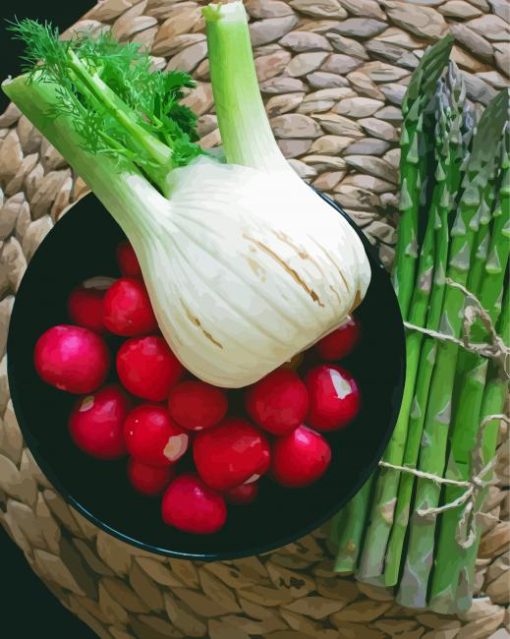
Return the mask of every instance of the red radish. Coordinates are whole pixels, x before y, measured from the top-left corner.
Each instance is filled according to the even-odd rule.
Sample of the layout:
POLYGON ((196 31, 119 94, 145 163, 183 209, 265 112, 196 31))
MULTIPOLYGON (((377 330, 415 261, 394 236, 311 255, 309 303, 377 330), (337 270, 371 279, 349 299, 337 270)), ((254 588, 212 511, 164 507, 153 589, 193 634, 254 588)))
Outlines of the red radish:
POLYGON ((216 490, 225 491, 241 484, 255 481, 268 470, 270 463, 270 449, 267 441, 263 434, 246 421, 241 419, 232 418, 224 421, 219 425, 212 429, 200 432, 195 436, 193 447, 193 455, 197 471, 199 475, 207 485, 216 490))
POLYGON ((175 468, 172 466, 162 466, 156 467, 147 465, 135 459, 130 459, 128 465, 128 477, 131 484, 136 491, 144 495, 151 496, 155 496, 163 492, 163 491, 175 474, 175 468))
POLYGON ((245 484, 232 488, 225 493, 225 498, 228 503, 235 505, 243 505, 251 503, 255 500, 258 494, 258 482, 252 482, 254 483, 245 484))
POLYGON ((70 293, 67 304, 68 314, 71 321, 80 326, 85 327, 97 332, 104 332, 105 328, 104 323, 103 299, 105 294, 105 290, 90 288, 86 288, 82 286, 76 288, 70 293))
POLYGON ((69 422, 69 432, 74 443, 83 451, 94 457, 105 460, 111 460, 123 456, 126 452, 126 448, 123 435, 123 423, 130 408, 130 402, 120 387, 114 385, 103 388, 93 395, 89 395, 78 400, 70 415, 69 422))
POLYGON ((116 254, 118 265, 123 276, 128 277, 141 277, 142 274, 138 260, 133 248, 128 241, 123 241, 117 247, 116 254))
POLYGON ((258 425, 274 435, 286 435, 302 423, 307 413, 309 401, 306 387, 299 377, 294 371, 281 368, 269 374, 251 387, 248 391, 246 398, 246 408, 249 415, 258 425))
POLYGON ((357 385, 351 374, 340 366, 326 365, 321 365, 310 370, 306 377, 306 383, 310 398, 310 405, 307 422, 311 427, 324 432, 336 430, 346 426, 356 417, 360 407, 360 393, 357 385))
POLYGON ((126 278, 119 278, 108 290, 104 298, 104 325, 112 333, 123 336, 133 336, 142 335, 153 332, 157 329, 157 324, 145 286, 140 280, 126 278))
POLYGON ((93 392, 102 385, 107 375, 110 364, 110 357, 108 349, 103 339, 94 332, 86 328, 68 325, 58 325, 47 330, 38 340, 35 347, 34 364, 38 375, 47 383, 59 389, 75 394, 83 394, 93 392))
POLYGON ((124 387, 135 396, 155 402, 166 400, 171 387, 180 379, 185 371, 162 337, 153 336, 140 338, 133 338, 125 341, 118 352, 116 363, 119 378, 124 387))
POLYGON ((153 466, 165 466, 177 461, 186 453, 189 443, 189 436, 171 420, 166 409, 162 406, 153 404, 143 404, 134 408, 129 414, 124 423, 124 436, 128 451, 137 460, 145 464, 153 466))
POLYGON ((189 430, 197 431, 212 427, 218 423, 225 417, 228 407, 227 394, 221 389, 200 381, 189 380, 179 383, 170 390, 168 405, 170 415, 179 425, 189 430))
POLYGON ((173 480, 167 489, 162 500, 162 517, 164 522, 184 532, 196 534, 210 534, 219 531, 226 523, 227 511, 224 499, 221 495, 207 487, 200 478, 191 474, 184 474, 173 480))
POLYGON ((291 433, 275 441, 272 447, 272 462, 271 473, 275 480, 280 484, 287 487, 302 487, 310 485, 321 477, 329 466, 331 459, 331 451, 328 443, 323 436, 302 425, 291 433))
POLYGON ((360 338, 360 326, 359 322, 356 318, 349 316, 342 325, 321 339, 315 347, 318 354, 324 361, 335 361, 347 356, 352 352, 358 343, 360 338))

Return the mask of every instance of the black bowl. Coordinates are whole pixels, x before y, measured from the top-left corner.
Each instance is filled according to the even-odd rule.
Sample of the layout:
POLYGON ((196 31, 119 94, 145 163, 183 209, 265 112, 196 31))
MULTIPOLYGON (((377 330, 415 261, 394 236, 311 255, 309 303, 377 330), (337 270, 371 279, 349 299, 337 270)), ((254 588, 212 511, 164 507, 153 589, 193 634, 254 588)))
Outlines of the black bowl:
MULTIPOLYGON (((119 276, 115 260, 115 246, 125 236, 94 195, 89 195, 74 206, 46 237, 32 259, 16 297, 8 339, 8 374, 14 408, 25 439, 37 462, 58 491, 81 513, 97 526, 127 542, 147 550, 175 557, 205 560, 222 560, 263 553, 291 542, 316 528, 337 512, 359 489, 376 466, 394 427, 402 399, 405 362, 405 349, 402 320, 390 279, 363 234, 353 225, 364 242, 372 267, 372 279, 368 293, 357 313, 363 328, 363 340, 355 353, 343 364, 353 372, 361 387, 363 407, 357 419, 346 429, 329 437, 333 450, 333 462, 324 477, 313 486, 298 490, 284 489, 267 480, 261 480, 261 493, 257 502, 249 506, 230 508, 227 526, 217 534, 206 536, 184 534, 162 524, 159 499, 151 500, 135 494, 126 481, 126 461, 99 462, 81 453, 72 443, 67 431, 67 416, 76 398, 46 385, 38 378, 33 365, 34 344, 47 327, 66 322, 66 299, 70 290, 86 278, 98 275, 119 276)), ((115 350, 121 341, 111 337, 111 347, 115 350)), ((331 205, 343 214, 340 208, 328 199, 331 205)))

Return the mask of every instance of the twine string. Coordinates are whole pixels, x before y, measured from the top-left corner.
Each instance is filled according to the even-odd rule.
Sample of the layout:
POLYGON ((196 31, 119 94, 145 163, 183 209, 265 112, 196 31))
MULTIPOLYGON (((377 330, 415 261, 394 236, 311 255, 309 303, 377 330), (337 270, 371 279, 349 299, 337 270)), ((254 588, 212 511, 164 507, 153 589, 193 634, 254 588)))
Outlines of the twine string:
MULTIPOLYGON (((421 518, 434 517, 451 510, 464 506, 455 534, 456 541, 462 549, 467 549, 475 543, 477 536, 476 518, 481 517, 499 521, 499 519, 481 510, 483 503, 476 507, 480 494, 488 487, 497 483, 495 478, 487 479, 487 475, 495 469, 495 459, 483 464, 483 435, 485 428, 495 420, 502 421, 510 425, 510 418, 505 414, 493 414, 485 417, 481 422, 477 434, 475 445, 471 453, 472 476, 467 480, 458 480, 447 478, 412 467, 393 464, 383 461, 378 462, 380 467, 412 475, 418 478, 434 482, 440 485, 450 486, 465 489, 458 497, 438 507, 418 508, 416 514, 421 518)), ((462 285, 446 277, 446 284, 461 291, 465 295, 467 303, 463 312, 462 335, 460 339, 434 330, 418 326, 405 321, 404 326, 408 329, 416 331, 438 340, 453 343, 462 348, 477 355, 498 361, 506 377, 510 378, 509 366, 510 350, 499 335, 489 314, 475 295, 462 285), (489 337, 489 343, 471 343, 471 331, 477 319, 481 321, 489 337)))
POLYGON ((472 460, 473 476, 468 480, 458 480, 446 478, 435 474, 422 471, 413 467, 393 464, 383 461, 378 462, 380 467, 385 468, 412 475, 420 479, 432 481, 440 485, 452 486, 465 489, 459 497, 441 506, 417 509, 416 514, 421 518, 433 517, 461 506, 465 506, 456 531, 456 540, 463 549, 469 548, 476 541, 476 517, 480 516, 499 521, 500 520, 481 510, 482 504, 475 512, 475 506, 481 492, 491 485, 497 484, 497 478, 486 479, 487 474, 495 469, 495 459, 482 466, 482 458, 481 451, 483 438, 482 434, 485 428, 495 420, 502 421, 510 425, 510 418, 505 414, 495 414, 487 416, 482 420, 477 436, 477 441, 472 452, 472 460))
POLYGON ((493 322, 489 314, 475 295, 462 285, 446 277, 446 285, 461 290, 469 303, 465 306, 463 314, 462 334, 461 339, 435 330, 420 326, 404 321, 404 326, 408 329, 418 332, 441 341, 452 343, 468 351, 487 358, 498 360, 507 377, 510 377, 510 373, 508 364, 510 357, 510 348, 506 346, 503 340, 497 333, 493 322), (481 321, 488 334, 490 342, 482 343, 471 342, 471 331, 477 319, 481 321))

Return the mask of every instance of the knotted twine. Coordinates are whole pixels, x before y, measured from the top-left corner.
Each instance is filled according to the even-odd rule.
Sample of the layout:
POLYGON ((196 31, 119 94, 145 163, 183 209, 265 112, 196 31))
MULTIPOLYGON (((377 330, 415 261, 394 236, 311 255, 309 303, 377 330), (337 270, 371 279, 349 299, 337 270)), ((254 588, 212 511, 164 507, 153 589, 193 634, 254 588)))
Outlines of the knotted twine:
POLYGON ((508 360, 510 356, 510 347, 506 346, 503 339, 498 335, 489 313, 483 307, 475 295, 462 285, 446 277, 446 284, 463 292, 469 304, 465 305, 463 316, 462 337, 460 338, 422 327, 404 321, 404 326, 411 330, 416 331, 439 340, 453 343, 462 348, 477 355, 499 361, 501 367, 509 378, 508 365, 508 360), (470 343, 471 330, 477 319, 480 319, 492 343, 470 343))
MULTIPOLYGON (((384 461, 379 462, 380 467, 410 474, 418 478, 433 481, 440 485, 452 486, 466 489, 459 497, 439 507, 419 508, 416 512, 421 517, 434 517, 449 510, 465 505, 463 512, 456 530, 456 540, 461 548, 467 549, 476 541, 477 535, 475 524, 476 516, 482 516, 499 521, 499 519, 481 511, 481 503, 479 511, 475 511, 475 507, 481 493, 489 486, 497 483, 497 479, 486 479, 487 475, 492 472, 495 466, 495 459, 490 460, 487 464, 483 465, 483 434, 486 427, 494 421, 503 421, 510 426, 510 417, 505 414, 493 414, 485 417, 480 424, 475 444, 471 453, 472 477, 465 481, 446 478, 411 467, 392 464, 384 461)), ((509 365, 510 349, 498 334, 489 314, 475 295, 462 285, 447 277, 446 284, 463 292, 467 300, 463 313, 462 335, 460 339, 453 336, 412 324, 404 320, 404 325, 407 329, 416 331, 440 341, 450 342, 468 351, 497 362, 506 378, 510 379, 509 365), (478 318, 481 321, 490 339, 490 343, 474 343, 470 341, 472 328, 478 318)))

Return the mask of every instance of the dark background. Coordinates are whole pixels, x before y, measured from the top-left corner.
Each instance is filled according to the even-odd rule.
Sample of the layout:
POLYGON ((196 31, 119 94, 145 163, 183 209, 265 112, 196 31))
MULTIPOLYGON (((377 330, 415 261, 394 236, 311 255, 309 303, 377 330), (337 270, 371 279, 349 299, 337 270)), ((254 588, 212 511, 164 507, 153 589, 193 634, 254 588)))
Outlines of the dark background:
MULTIPOLYGON (((14 545, 0 525, 0 589, 2 593, 0 601, 0 635, 5 639, 97 639, 95 634, 66 610, 60 604, 31 570, 18 547, 14 545)), ((94 0, 2 0, 0 12, 0 81, 9 75, 17 75, 20 69, 19 60, 22 49, 20 42, 14 42, 6 29, 6 21, 26 17, 50 21, 64 29, 73 23, 89 8, 94 5, 94 0)), ((0 95, 0 114, 9 103, 3 93, 0 95)))
MULTIPOLYGON (((13 40, 11 35, 6 28, 9 21, 26 17, 51 22, 63 30, 67 28, 72 24, 96 3, 96 0, 1 0, 0 5, 0 81, 9 75, 16 76, 20 70, 20 64, 19 59, 23 52, 23 48, 20 42, 13 40)), ((0 90, 0 112, 3 112, 8 103, 7 99, 0 90)))

